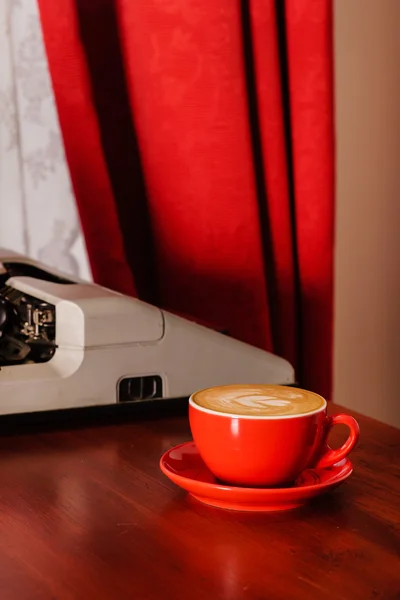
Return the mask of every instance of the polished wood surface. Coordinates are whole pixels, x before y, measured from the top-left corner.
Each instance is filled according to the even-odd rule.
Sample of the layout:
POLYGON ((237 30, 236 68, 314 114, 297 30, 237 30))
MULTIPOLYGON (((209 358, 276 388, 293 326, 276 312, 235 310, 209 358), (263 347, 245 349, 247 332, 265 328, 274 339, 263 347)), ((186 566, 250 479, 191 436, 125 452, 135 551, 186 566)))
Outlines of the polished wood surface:
MULTIPOLYGON (((331 494, 305 507, 287 513, 251 514, 222 511, 201 505, 169 482, 158 469, 159 456, 167 449, 190 438, 186 415, 132 416, 128 422, 70 424, 25 428, 18 432, 11 425, 1 436, 0 483, 0 600, 118 600, 195 600, 240 599, 269 600, 359 600, 378 599, 391 600, 400 599, 400 431, 360 416, 361 442, 352 455, 355 471, 351 478, 331 494)), ((338 443, 343 432, 335 431, 334 442, 338 443)))

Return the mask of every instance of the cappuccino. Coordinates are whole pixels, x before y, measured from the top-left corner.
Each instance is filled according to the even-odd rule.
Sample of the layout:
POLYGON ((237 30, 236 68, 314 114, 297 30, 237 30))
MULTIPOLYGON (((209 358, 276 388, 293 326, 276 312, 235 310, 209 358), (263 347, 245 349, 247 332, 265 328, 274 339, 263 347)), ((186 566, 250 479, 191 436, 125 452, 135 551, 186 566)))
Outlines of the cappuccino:
POLYGON ((199 406, 209 410, 227 414, 261 417, 274 417, 296 415, 301 415, 316 411, 325 407, 325 400, 319 395, 300 389, 276 385, 232 385, 210 388, 194 393, 191 400, 199 406))

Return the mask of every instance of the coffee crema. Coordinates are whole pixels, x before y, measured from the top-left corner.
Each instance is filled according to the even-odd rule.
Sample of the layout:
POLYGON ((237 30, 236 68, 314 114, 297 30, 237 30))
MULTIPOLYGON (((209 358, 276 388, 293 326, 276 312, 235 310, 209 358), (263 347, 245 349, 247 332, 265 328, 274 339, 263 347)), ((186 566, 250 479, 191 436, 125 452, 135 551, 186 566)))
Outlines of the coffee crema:
POLYGON ((250 416, 273 416, 302 415, 322 409, 325 405, 325 400, 320 396, 311 392, 291 387, 275 385, 230 385, 210 388, 194 393, 191 400, 200 407, 214 411, 223 413, 250 416))

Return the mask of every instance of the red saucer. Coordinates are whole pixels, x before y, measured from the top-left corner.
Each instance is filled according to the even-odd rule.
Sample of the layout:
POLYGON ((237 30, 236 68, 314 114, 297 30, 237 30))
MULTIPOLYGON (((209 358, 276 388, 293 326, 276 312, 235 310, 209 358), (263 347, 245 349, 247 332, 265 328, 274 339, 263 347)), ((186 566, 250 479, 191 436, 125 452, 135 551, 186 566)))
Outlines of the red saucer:
POLYGON ((160 468, 167 477, 177 485, 185 490, 201 502, 219 508, 242 511, 276 511, 292 509, 301 506, 310 500, 331 490, 347 479, 353 471, 352 463, 347 458, 330 468, 322 469, 308 469, 301 474, 292 487, 288 488, 251 488, 230 486, 219 483, 203 462, 194 443, 188 442, 173 448, 165 453, 160 460, 160 468))

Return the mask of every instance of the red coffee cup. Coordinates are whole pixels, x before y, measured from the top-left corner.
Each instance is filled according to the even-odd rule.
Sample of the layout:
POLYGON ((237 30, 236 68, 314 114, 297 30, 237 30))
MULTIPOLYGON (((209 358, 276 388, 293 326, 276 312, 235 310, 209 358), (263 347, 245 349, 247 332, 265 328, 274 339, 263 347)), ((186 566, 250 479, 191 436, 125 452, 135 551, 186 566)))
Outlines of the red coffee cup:
MULTIPOLYGON (((313 467, 320 468, 330 467, 344 459, 357 444, 359 437, 359 427, 357 421, 349 415, 339 414, 331 417, 327 415, 327 401, 320 396, 304 390, 298 390, 302 393, 315 396, 320 404, 318 409, 301 414, 265 416, 222 412, 201 406, 196 403, 196 395, 203 392, 197 392, 189 398, 189 417, 191 431, 199 453, 208 468, 220 481, 241 486, 275 487, 292 484, 304 469, 313 467), (350 430, 350 435, 340 448, 333 450, 327 445, 327 437, 335 424, 346 424, 350 430)), ((283 390, 294 389, 283 386, 268 386, 269 390, 274 388, 277 399, 283 390)), ((219 388, 222 394, 225 386, 219 388)))

